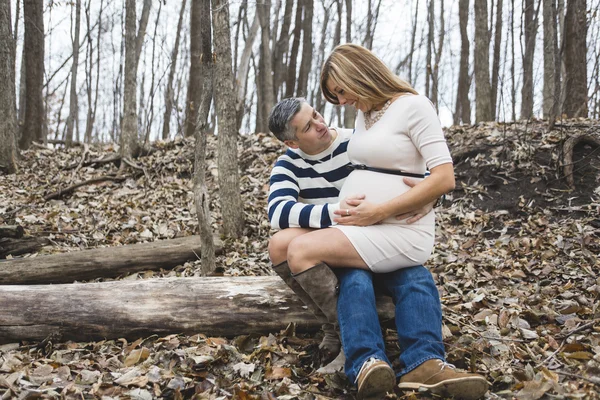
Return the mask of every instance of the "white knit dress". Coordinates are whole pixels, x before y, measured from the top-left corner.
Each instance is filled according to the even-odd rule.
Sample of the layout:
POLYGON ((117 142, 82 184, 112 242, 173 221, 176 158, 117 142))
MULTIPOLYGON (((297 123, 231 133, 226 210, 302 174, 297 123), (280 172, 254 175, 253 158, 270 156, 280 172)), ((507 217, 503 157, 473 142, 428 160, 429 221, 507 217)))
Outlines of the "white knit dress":
MULTIPOLYGON (((437 114, 430 101, 425 96, 408 94, 396 99, 379 120, 367 132, 365 125, 363 112, 359 112, 356 122, 356 129, 348 146, 348 155, 352 163, 419 174, 424 174, 427 170, 452 161, 437 114)), ((373 272, 383 273, 407 267, 423 264, 430 256, 434 245, 435 223, 435 214, 433 210, 417 222, 410 225, 391 216, 381 224, 364 227, 360 226, 334 225, 346 235, 365 262, 373 272)), ((403 176, 375 172, 364 170, 355 170, 346 179, 340 193, 340 200, 354 194, 365 194, 368 202, 381 203, 400 195, 410 189, 403 181, 403 176)))

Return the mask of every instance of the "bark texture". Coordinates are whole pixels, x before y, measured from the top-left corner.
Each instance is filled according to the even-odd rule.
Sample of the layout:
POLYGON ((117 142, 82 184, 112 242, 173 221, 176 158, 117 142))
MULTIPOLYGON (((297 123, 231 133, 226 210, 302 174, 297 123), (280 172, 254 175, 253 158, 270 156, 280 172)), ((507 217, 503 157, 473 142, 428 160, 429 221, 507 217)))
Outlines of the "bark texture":
POLYGON ((138 126, 136 105, 137 93, 137 67, 136 50, 137 46, 136 35, 136 0, 126 0, 125 45, 124 84, 123 107, 123 115, 121 124, 120 153, 123 158, 132 158, 137 154, 139 145, 138 138, 138 126))
POLYGON ((194 172, 194 192, 196 212, 198 220, 200 236, 203 250, 201 258, 201 272, 205 276, 215 270, 215 244, 211 227, 210 206, 210 199, 205 177, 206 169, 206 147, 208 131, 208 120, 213 94, 213 69, 212 46, 212 33, 210 17, 210 0, 201 0, 202 5, 201 10, 201 71, 202 93, 197 116, 195 138, 196 138, 194 172))
POLYGON ((471 107, 469 99, 470 84, 469 67, 470 44, 467 31, 469 16, 469 0, 459 0, 459 24, 461 39, 461 50, 456 105, 454 117, 454 124, 457 125, 461 122, 465 124, 470 124, 471 120, 470 116, 471 112, 471 107))
POLYGON ((44 34, 43 11, 43 0, 23 0, 24 20, 24 45, 25 85, 25 111, 22 131, 19 145, 21 149, 28 149, 33 141, 43 141, 44 110, 43 97, 44 55, 44 34))
MULTIPOLYGON (((0 309, 0 344, 23 340, 40 341, 50 336, 58 340, 89 341, 124 337, 132 340, 154 334, 163 335, 175 333, 231 337, 251 333, 266 334, 284 329, 291 323, 296 323, 298 332, 317 331, 321 326, 290 289, 277 277, 215 277, 211 278, 180 278, 59 285, 0 286, 0 296, 3 300, 3 305, 0 309)), ((392 319, 394 314, 390 298, 382 298, 378 307, 381 319, 392 319)))
POLYGON ((79 59, 79 41, 80 31, 81 9, 81 0, 75 0, 75 4, 70 6, 75 8, 75 25, 72 40, 72 52, 73 50, 71 73, 70 100, 69 115, 67 121, 67 128, 65 141, 67 147, 70 147, 74 139, 74 132, 76 129, 78 118, 78 106, 77 83, 77 78, 79 59))
MULTIPOLYGON (((100 278, 116 277, 122 275, 147 270, 168 269, 197 258, 202 253, 199 236, 190 236, 188 237, 131 245, 115 247, 99 248, 68 253, 17 259, 2 262, 0 270, 0 284, 39 284, 62 283, 100 278)), ((219 251, 222 247, 221 241, 215 240, 216 246, 219 251)))
POLYGON ((235 107, 235 94, 233 86, 231 51, 231 40, 229 24, 229 9, 227 0, 212 0, 215 59, 215 101, 218 123, 218 147, 219 191, 224 233, 228 237, 237 237, 242 234, 243 224, 243 209, 240 191, 237 149, 237 137, 235 107))
POLYGON ((475 60, 474 69, 476 89, 476 122, 488 121, 492 120, 491 99, 491 91, 489 67, 489 32, 487 23, 488 19, 487 6, 487 2, 474 0, 475 18, 475 60))
POLYGON ((14 62, 15 48, 15 42, 11 30, 11 22, 10 1, 6 0, 0 0, 0 86, 3 90, 0 90, 0 168, 6 172, 11 174, 17 171, 16 158, 16 149, 15 140, 18 128, 16 111, 15 78, 15 66, 14 62))
POLYGON ((535 46, 535 40, 537 32, 537 14, 533 0, 525 0, 524 5, 524 32, 525 48, 523 56, 523 82, 521 96, 521 119, 529 119, 533 117, 533 65, 535 46))
POLYGON ((586 11, 586 0, 571 0, 567 2, 567 8, 565 20, 565 33, 564 52, 565 68, 566 72, 565 79, 565 99, 563 109, 565 114, 569 117, 587 117, 588 111, 587 80, 587 67, 586 56, 587 52, 586 41, 587 30, 586 11))
POLYGON ((544 70, 543 79, 543 117, 546 119, 555 116, 554 110, 555 102, 555 70, 556 62, 555 57, 556 39, 556 7, 555 0, 543 0, 543 66, 544 70))

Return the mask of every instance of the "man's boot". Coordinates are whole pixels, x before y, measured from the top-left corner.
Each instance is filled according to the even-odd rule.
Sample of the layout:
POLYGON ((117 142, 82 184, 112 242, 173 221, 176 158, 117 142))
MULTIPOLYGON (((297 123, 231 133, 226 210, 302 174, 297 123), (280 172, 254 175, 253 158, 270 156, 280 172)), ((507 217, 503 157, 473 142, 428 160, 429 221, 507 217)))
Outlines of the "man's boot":
MULTIPOLYGON (((286 284, 301 300, 322 324, 322 329, 324 333, 323 339, 319 346, 321 364, 324 365, 332 361, 340 353, 341 345, 339 335, 337 328, 337 314, 336 312, 335 323, 328 322, 328 319, 311 297, 294 278, 289 268, 287 261, 272 267, 277 274, 286 284)), ((337 279, 336 277, 334 288, 337 286, 337 279)))

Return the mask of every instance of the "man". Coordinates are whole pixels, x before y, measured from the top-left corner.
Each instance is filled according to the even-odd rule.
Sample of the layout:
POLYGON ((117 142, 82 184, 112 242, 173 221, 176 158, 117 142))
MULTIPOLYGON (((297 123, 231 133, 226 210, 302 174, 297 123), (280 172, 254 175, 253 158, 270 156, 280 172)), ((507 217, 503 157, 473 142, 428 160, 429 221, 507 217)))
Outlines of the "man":
MULTIPOLYGON (((274 235, 269 244, 269 252, 274 269, 324 324, 325 335, 320 348, 329 358, 339 351, 339 343, 336 327, 338 321, 346 359, 345 374, 358 386, 358 397, 362 399, 379 399, 392 390, 397 381, 386 355, 375 303, 374 281, 378 281, 392 297, 395 305, 395 320, 401 350, 400 361, 401 367, 399 388, 406 389, 426 388, 439 395, 470 399, 481 398, 487 390, 487 382, 482 376, 454 371, 454 367, 444 361, 444 349, 441 332, 442 316, 439 295, 431 274, 422 266, 401 269, 391 273, 375 275, 369 271, 350 268, 338 270, 339 296, 337 303, 337 322, 335 298, 324 296, 309 296, 291 273, 287 264, 287 247, 295 238, 314 229, 326 228, 332 225, 339 204, 338 195, 345 179, 351 171, 348 167, 349 161, 346 151, 352 132, 346 129, 329 129, 321 115, 301 98, 290 98, 282 101, 273 108, 269 117, 269 128, 274 135, 288 146, 286 153, 279 158, 271 173, 268 212, 272 227, 281 230, 274 235)), ((322 268, 315 277, 333 288, 338 281, 330 268, 322 268)), ((416 210, 410 214, 396 217, 413 223, 429 210, 416 210)), ((415 183, 405 178, 406 183, 414 187, 415 183)))

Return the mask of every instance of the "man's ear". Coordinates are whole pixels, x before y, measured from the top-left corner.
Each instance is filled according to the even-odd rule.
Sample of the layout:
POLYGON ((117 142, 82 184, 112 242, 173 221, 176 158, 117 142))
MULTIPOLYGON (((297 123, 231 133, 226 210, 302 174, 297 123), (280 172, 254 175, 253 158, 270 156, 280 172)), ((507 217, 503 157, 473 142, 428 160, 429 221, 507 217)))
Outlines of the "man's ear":
POLYGON ((286 140, 285 139, 284 144, 290 148, 294 149, 298 149, 299 147, 297 143, 297 141, 293 140, 286 140))

